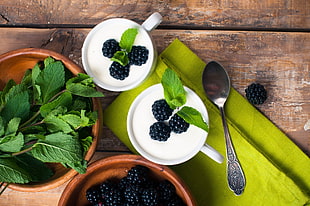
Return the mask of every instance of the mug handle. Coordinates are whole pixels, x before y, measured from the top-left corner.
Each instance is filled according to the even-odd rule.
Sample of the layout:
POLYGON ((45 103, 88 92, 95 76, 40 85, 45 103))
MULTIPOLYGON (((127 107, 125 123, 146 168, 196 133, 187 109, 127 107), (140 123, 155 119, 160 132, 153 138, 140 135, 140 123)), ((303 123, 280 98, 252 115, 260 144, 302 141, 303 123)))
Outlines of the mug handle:
POLYGON ((160 13, 156 12, 151 15, 143 22, 142 27, 146 30, 150 32, 158 26, 162 21, 162 15, 161 17, 160 13))
POLYGON ((209 145, 208 144, 204 144, 200 151, 201 151, 215 161, 219 163, 222 163, 224 159, 224 158, 219 152, 209 145))

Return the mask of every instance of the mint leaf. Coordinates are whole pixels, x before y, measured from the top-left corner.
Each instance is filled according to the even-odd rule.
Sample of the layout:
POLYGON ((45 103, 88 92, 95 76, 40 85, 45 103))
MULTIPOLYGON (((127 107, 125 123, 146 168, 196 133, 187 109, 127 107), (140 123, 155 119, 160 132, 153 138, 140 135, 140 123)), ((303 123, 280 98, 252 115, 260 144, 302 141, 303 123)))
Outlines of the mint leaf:
POLYGON ((72 163, 64 163, 62 164, 66 167, 70 167, 72 168, 81 174, 82 174, 86 173, 87 165, 87 161, 83 159, 84 160, 72 163))
POLYGON ((124 49, 128 54, 131 51, 132 47, 132 46, 134 43, 136 36, 138 33, 138 29, 134 28, 129 28, 131 29, 128 29, 122 34, 121 39, 119 45, 122 49, 124 49))
POLYGON ((123 66, 126 66, 128 64, 129 60, 127 53, 124 51, 117 51, 111 59, 113 61, 117 62, 123 66))
POLYGON ((51 64, 55 62, 56 60, 49 56, 50 57, 45 58, 44 61, 44 67, 46 67, 51 64))
POLYGON ((15 157, 17 164, 28 172, 31 177, 31 181, 34 182, 38 182, 46 180, 52 176, 53 174, 52 170, 46 166, 46 164, 41 161, 38 160, 30 155, 26 154, 22 154, 15 157))
POLYGON ((207 132, 209 131, 209 127, 207 123, 205 122, 204 121, 199 111, 198 111, 194 108, 187 106, 185 106, 181 108, 182 109, 178 111, 177 114, 181 117, 188 123, 196 126, 206 131, 207 132))
POLYGON ((21 119, 17 117, 12 119, 11 119, 7 125, 6 132, 5 130, 5 135, 15 135, 18 129, 21 119))
POLYGON ((5 133, 5 128, 4 123, 1 116, 0 117, 0 136, 4 135, 5 133))
POLYGON ((31 177, 29 173, 24 169, 18 165, 16 159, 13 157, 9 157, 11 158, 0 158, 0 182, 20 183, 21 184, 27 183, 31 181, 31 177))
POLYGON ((66 163, 82 161, 83 159, 81 146, 78 138, 70 135, 59 132, 58 133, 54 133, 46 136, 45 140, 38 140, 38 142, 34 144, 32 151, 31 149, 31 154, 36 158, 44 162, 59 162, 66 163))
POLYGON ((26 91, 19 93, 14 96, 10 97, 4 106, 0 114, 3 119, 5 123, 11 120, 12 118, 17 117, 24 119, 28 117, 30 110, 29 95, 27 91, 26 91))
POLYGON ((71 106, 72 102, 72 96, 70 92, 64 92, 57 98, 51 102, 48 103, 41 106, 40 109, 40 113, 42 117, 46 117, 49 113, 55 109, 60 106, 64 107, 68 107, 71 106))
POLYGON ((43 104, 48 102, 54 95, 58 93, 65 83, 65 76, 64 67, 62 63, 63 62, 57 61, 51 64, 48 64, 48 66, 42 70, 36 79, 35 84, 40 86, 41 94, 40 98, 38 100, 39 103, 43 104))
POLYGON ((19 135, 9 135, 4 137, 0 139, 0 150, 4 152, 11 152, 11 153, 15 152, 19 152, 23 146, 24 144, 24 137, 22 133, 21 132, 17 134, 19 135))
POLYGON ((183 86, 181 81, 174 71, 168 68, 167 68, 164 73, 161 80, 161 83, 163 87, 164 91, 164 95, 165 99, 170 107, 172 108, 170 109, 175 109, 185 104, 186 102, 186 92, 183 86))
POLYGON ((60 118, 52 115, 49 115, 43 119, 44 123, 46 123, 48 131, 53 132, 51 133, 57 132, 61 132, 61 131, 67 134, 73 131, 70 125, 66 122, 60 118))
POLYGON ((73 94, 78 96, 87 97, 103 97, 104 95, 100 92, 95 89, 95 86, 92 80, 92 78, 85 74, 81 73, 76 77, 74 77, 70 79, 66 82, 66 89, 73 94))
POLYGON ((11 80, 8 81, 5 86, 2 92, 1 91, 0 100, 0 105, 5 103, 5 98, 6 94, 10 91, 10 89, 16 85, 15 81, 11 79, 11 80))

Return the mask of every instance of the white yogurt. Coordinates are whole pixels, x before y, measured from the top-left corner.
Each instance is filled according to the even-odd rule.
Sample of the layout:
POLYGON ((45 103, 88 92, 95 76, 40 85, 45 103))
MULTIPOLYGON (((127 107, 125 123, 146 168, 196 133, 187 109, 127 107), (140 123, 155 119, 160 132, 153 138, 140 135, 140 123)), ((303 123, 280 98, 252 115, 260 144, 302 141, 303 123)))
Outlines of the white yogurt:
MULTIPOLYGON (((153 116, 152 111, 152 105, 156 100, 164 98, 163 89, 160 83, 147 89, 138 96, 133 103, 128 114, 127 127, 130 139, 133 145, 142 156, 156 163, 168 165, 178 164, 186 161, 191 158, 200 150, 206 139, 208 133, 201 129, 191 124, 186 132, 179 134, 172 132, 170 137, 167 141, 163 142, 151 139, 149 133, 149 129, 152 124, 156 122, 156 120, 153 116)), ((191 90, 185 87, 187 94, 187 100, 186 105, 194 108, 201 112, 204 119, 208 124, 208 116, 207 111, 203 103, 197 95, 191 90)))
POLYGON ((152 39, 148 32, 140 25, 130 20, 126 19, 119 18, 115 18, 104 21, 93 28, 87 36, 83 45, 82 52, 82 59, 83 65, 85 70, 88 75, 94 78, 94 82, 99 86, 105 89, 113 91, 122 91, 130 89, 135 87, 142 83, 147 77, 151 71, 154 67, 156 62, 156 51, 153 44, 152 39), (129 76, 123 80, 118 80, 112 77, 109 73, 109 68, 112 62, 109 58, 103 56, 102 51, 102 47, 104 42, 109 39, 114 39, 119 42, 124 31, 130 28, 138 28, 138 33, 135 40, 134 45, 145 46, 149 50, 149 54, 147 62, 141 66, 137 66, 133 65, 130 68, 129 76))

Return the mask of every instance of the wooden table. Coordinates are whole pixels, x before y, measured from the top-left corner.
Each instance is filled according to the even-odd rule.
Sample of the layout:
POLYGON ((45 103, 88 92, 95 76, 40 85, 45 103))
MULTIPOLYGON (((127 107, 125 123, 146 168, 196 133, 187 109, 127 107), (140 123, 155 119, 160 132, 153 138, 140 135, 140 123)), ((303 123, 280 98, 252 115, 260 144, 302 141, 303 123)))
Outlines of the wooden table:
MULTIPOLYGON (((232 81, 232 86, 244 96, 246 86, 253 82, 264 84, 268 91, 268 100, 262 105, 256 107, 286 134, 296 144, 310 157, 310 2, 306 0, 263 0, 259 1, 231 0, 227 1, 221 0, 184 0, 166 1, 162 0, 138 1, 66 0, 56 0, 42 1, 30 0, 26 1, 8 0, 2 0, 0 4, 0 53, 24 47, 36 47, 54 50, 68 57, 82 67, 81 60, 81 48, 84 40, 90 29, 103 20, 114 17, 121 17, 128 18, 140 23, 156 10, 163 15, 163 23, 152 33, 159 53, 177 37, 206 62, 213 60, 221 62, 228 71, 232 81)), ((65 185, 48 191, 37 193, 26 193, 13 191, 9 189, 0 197, 0 205, 56 205, 65 185)), ((106 126, 93 160, 120 153, 130 152, 106 126)), ((115 98, 119 93, 101 90, 107 96, 101 99, 104 110, 115 98)))

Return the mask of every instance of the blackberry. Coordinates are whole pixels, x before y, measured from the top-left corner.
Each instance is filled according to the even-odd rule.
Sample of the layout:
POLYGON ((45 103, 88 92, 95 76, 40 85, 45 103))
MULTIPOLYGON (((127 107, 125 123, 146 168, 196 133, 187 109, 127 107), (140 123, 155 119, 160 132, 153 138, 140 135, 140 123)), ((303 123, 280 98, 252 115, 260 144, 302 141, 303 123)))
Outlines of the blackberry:
POLYGON ((174 114, 169 121, 169 125, 172 131, 178 134, 185 132, 186 132, 189 127, 189 123, 188 123, 181 117, 177 114, 174 114))
POLYGON ((103 202, 105 206, 111 206, 122 205, 123 203, 123 197, 122 192, 117 188, 115 188, 113 189, 107 193, 104 199, 104 202, 103 202))
POLYGON ((101 184, 100 183, 99 190, 101 195, 103 199, 107 196, 106 195, 110 193, 110 191, 111 191, 116 188, 116 183, 115 185, 112 181, 108 180, 106 181, 101 184))
POLYGON ((176 194, 176 190, 174 185, 169 181, 168 180, 164 180, 159 183, 158 188, 160 200, 165 202, 169 200, 176 194))
POLYGON ((131 51, 128 53, 129 63, 130 65, 134 65, 141 66, 143 64, 145 64, 148 58, 148 56, 149 52, 147 48, 143 46, 133 46, 131 51))
POLYGON ((140 202, 140 193, 142 192, 140 187, 136 185, 128 185, 125 189, 123 193, 124 197, 124 201, 125 205, 130 206, 137 206, 140 202))
POLYGON ((165 205, 170 206, 185 206, 185 204, 181 198, 177 195, 173 195, 166 203, 165 205))
POLYGON ((158 121, 163 121, 169 119, 173 111, 167 103, 165 99, 159 99, 161 100, 156 100, 152 105, 152 111, 154 118, 158 121))
POLYGON ((101 194, 97 187, 93 187, 89 188, 86 192, 86 199, 92 204, 96 204, 101 201, 101 194))
POLYGON ((148 168, 140 165, 136 165, 136 166, 132 168, 129 170, 127 175, 127 179, 131 184, 136 185, 141 185, 145 184, 148 178, 148 174, 149 170, 148 168))
POLYGON ((252 83, 252 84, 248 86, 245 90, 246 96, 249 102, 253 104, 263 104, 267 98, 267 92, 264 87, 264 86, 258 83, 252 83))
POLYGON ((105 57, 112 58, 114 56, 115 52, 120 51, 121 49, 118 42, 114 39, 110 39, 105 41, 102 48, 102 52, 105 57))
POLYGON ((117 62, 114 61, 111 65, 109 69, 110 73, 110 75, 114 78, 118 80, 124 80, 125 78, 129 76, 129 71, 130 65, 128 64, 125 66, 123 66, 117 62))
POLYGON ((170 136, 171 131, 170 127, 163 122, 156 122, 150 126, 149 134, 152 139, 160 141, 167 141, 167 140, 170 136))
POLYGON ((141 196, 141 200, 144 205, 153 206, 154 206, 158 205, 160 201, 159 200, 159 196, 157 190, 155 188, 151 187, 152 188, 145 188, 142 193, 141 196))

